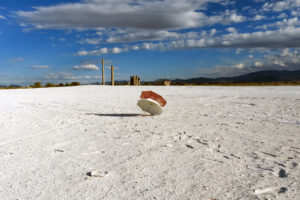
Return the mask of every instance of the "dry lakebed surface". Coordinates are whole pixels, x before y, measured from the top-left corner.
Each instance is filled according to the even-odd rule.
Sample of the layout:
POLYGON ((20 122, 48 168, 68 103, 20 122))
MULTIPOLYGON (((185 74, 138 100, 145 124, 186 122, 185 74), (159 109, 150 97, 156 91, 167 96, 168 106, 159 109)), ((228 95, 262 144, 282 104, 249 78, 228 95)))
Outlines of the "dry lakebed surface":
POLYGON ((278 87, 171 87, 89 86, 6 90, 0 90, 0 199, 6 200, 25 199, 112 199, 157 199, 196 200, 248 199, 300 199, 300 86, 278 87), (151 90, 163 96, 168 102, 160 116, 141 116, 142 112, 136 104, 142 90, 151 90))

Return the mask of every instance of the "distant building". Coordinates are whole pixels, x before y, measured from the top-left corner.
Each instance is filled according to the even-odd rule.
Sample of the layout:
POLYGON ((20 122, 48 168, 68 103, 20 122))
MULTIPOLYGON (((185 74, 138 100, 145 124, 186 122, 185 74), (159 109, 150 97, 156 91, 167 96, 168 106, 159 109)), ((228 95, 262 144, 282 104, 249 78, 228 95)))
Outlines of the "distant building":
POLYGON ((171 85, 171 81, 169 80, 162 80, 162 85, 166 86, 170 86, 171 85))
POLYGON ((140 78, 137 76, 131 76, 130 79, 130 85, 139 86, 140 86, 140 78))

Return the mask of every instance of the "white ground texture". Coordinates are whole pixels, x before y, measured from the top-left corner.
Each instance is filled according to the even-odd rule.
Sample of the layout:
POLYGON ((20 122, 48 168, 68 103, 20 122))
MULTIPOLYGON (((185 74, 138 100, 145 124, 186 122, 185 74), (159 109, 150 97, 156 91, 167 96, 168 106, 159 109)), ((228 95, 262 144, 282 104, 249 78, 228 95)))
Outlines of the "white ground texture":
POLYGON ((300 87, 158 87, 100 86, 79 86, 78 87, 11 90, 0 90, 0 199, 56 199, 176 199, 181 200, 190 199, 296 199, 300 199, 300 87), (161 116, 138 116, 142 113, 136 104, 142 90, 152 90, 162 95, 168 102, 161 116))

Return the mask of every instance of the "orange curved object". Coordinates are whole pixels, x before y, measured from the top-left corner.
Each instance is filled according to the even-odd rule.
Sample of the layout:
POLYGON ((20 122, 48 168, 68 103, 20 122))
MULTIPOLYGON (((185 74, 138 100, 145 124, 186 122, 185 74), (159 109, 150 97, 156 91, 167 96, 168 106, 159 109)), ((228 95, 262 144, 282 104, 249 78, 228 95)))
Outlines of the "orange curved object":
POLYGON ((163 107, 166 105, 167 101, 162 97, 158 94, 152 91, 142 91, 140 98, 145 99, 151 99, 157 102, 163 107))

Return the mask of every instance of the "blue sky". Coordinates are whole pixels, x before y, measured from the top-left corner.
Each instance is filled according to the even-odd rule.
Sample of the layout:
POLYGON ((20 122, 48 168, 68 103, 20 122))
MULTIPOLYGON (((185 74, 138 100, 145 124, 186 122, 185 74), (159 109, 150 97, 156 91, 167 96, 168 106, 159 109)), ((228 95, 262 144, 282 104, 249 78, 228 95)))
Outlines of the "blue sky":
POLYGON ((287 0, 283 1, 267 0, 180 0, 33 0, 1 0, 0 8, 0 84, 30 84, 37 81, 58 83, 76 81, 83 83, 99 82, 101 78, 100 62, 103 57, 106 62, 106 80, 109 81, 109 65, 115 65, 116 80, 129 80, 129 75, 139 75, 142 80, 153 80, 161 78, 180 78, 234 76, 256 71, 276 69, 281 70, 295 70, 300 69, 300 0, 287 0))

